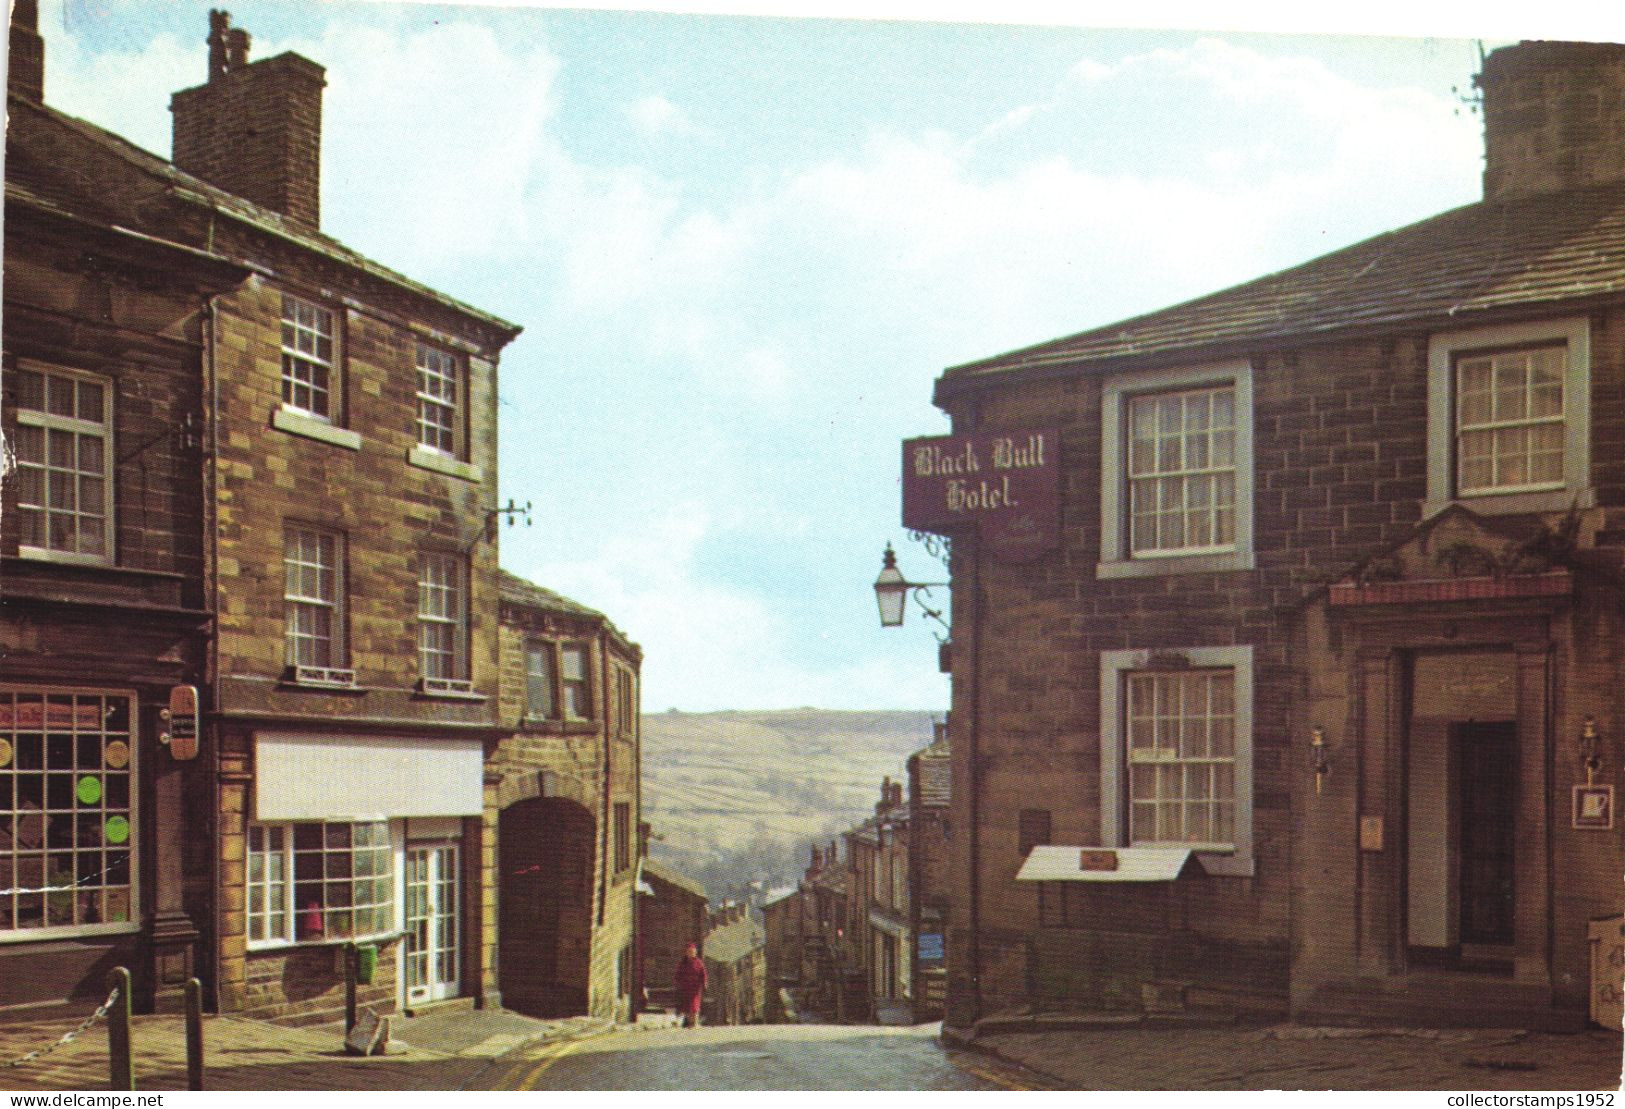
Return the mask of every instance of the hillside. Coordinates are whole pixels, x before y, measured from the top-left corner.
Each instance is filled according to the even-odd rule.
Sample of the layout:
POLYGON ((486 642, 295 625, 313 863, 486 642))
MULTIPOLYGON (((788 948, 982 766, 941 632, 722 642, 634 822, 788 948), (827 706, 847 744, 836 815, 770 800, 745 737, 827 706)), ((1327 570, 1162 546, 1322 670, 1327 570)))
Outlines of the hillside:
POLYGON ((852 712, 800 709, 796 710, 650 714, 643 717, 643 781, 644 815, 657 837, 651 848, 654 857, 705 883, 713 900, 743 896, 752 881, 761 889, 794 882, 806 864, 808 845, 829 840, 873 812, 883 777, 902 778, 906 757, 932 742, 933 713, 909 711, 852 712))

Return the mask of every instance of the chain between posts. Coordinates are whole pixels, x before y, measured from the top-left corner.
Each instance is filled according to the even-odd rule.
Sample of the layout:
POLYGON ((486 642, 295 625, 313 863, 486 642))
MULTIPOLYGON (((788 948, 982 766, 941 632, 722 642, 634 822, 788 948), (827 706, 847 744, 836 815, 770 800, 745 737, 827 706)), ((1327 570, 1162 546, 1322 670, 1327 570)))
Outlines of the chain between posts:
POLYGON ((27 1053, 4 1064, 9 1068, 20 1067, 54 1051, 78 1038, 98 1021, 106 1017, 111 1008, 118 998, 120 988, 114 987, 110 992, 106 1000, 76 1028, 64 1034, 56 1041, 46 1046, 27 1053))

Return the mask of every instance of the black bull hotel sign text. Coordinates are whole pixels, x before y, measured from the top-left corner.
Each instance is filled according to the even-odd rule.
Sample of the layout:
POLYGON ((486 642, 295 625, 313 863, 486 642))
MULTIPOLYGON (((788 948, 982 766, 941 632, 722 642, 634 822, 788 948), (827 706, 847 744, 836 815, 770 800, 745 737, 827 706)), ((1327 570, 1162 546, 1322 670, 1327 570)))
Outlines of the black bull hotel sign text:
POLYGON ((985 546, 995 557, 1014 562, 1032 561, 1056 547, 1059 537, 1059 464, 1058 433, 1050 429, 984 435, 917 438, 903 442, 903 525, 912 530, 950 534, 975 527, 985 546))

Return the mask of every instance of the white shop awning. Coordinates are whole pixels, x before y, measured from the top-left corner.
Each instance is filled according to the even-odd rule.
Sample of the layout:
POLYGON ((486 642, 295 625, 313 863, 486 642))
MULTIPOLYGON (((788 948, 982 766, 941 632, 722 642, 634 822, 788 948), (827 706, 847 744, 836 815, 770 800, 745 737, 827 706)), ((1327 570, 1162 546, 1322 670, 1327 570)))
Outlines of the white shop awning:
POLYGON ((349 820, 412 817, 447 817, 479 815, 483 805, 483 750, 478 739, 443 739, 261 732, 255 736, 255 820, 349 820))
POLYGON ((1108 848, 1053 845, 1040 845, 1033 848, 1016 876, 1018 881, 1061 881, 1140 882, 1171 881, 1179 877, 1194 855, 1191 849, 1180 847, 1122 847, 1108 848))

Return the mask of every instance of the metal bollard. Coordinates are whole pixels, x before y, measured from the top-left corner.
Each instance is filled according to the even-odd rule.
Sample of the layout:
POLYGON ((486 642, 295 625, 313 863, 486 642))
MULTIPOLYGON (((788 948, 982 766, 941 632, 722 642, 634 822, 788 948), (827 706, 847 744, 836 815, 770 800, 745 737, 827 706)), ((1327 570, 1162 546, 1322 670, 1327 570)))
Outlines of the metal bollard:
POLYGON ((357 1024, 357 992, 358 988, 357 975, 357 945, 353 942, 347 942, 343 948, 343 958, 345 973, 345 1033, 347 1038, 357 1024))
POLYGON ((202 1018, 202 984, 194 976, 185 982, 185 1017, 188 1090, 203 1091, 204 1052, 202 1018))
POLYGON ((109 972, 107 983, 109 990, 117 992, 117 996, 108 1014, 108 1026, 110 1091, 134 1091, 131 1052, 130 1022, 131 1016, 131 975, 126 967, 115 967, 109 972))

